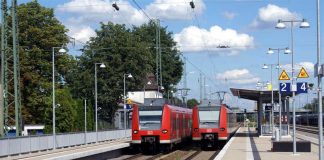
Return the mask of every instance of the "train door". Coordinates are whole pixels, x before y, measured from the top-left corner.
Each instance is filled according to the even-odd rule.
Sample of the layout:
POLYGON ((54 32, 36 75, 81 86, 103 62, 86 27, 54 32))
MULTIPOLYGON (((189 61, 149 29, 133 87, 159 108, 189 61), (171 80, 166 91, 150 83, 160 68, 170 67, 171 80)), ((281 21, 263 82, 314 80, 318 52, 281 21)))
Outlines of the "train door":
POLYGON ((180 128, 179 121, 179 116, 177 112, 176 117, 176 139, 180 138, 179 137, 179 133, 180 131, 179 126, 180 128))
POLYGON ((186 121, 185 114, 182 114, 182 126, 181 124, 182 128, 182 137, 185 137, 186 135, 186 126, 185 128, 186 124, 186 121))

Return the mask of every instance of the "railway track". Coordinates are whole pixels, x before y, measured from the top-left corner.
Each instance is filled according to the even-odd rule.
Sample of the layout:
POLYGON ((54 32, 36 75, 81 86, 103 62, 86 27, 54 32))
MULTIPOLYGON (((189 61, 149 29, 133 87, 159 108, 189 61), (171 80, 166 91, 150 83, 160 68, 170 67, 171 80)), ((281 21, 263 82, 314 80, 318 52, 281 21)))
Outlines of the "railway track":
POLYGON ((126 158, 120 158, 118 159, 129 160, 175 160, 173 159, 182 160, 200 160, 202 159, 207 160, 211 160, 215 158, 219 152, 221 150, 209 151, 204 151, 199 149, 201 148, 189 148, 185 147, 187 148, 175 150, 169 153, 162 153, 155 155, 147 155, 141 154, 141 153, 130 156, 126 158))
POLYGON ((162 153, 154 155, 145 155, 141 153, 137 154, 130 156, 126 158, 119 158, 117 159, 124 160, 154 160, 158 158, 163 155, 162 153))
POLYGON ((310 126, 296 125, 296 130, 309 133, 317 134, 318 132, 318 127, 310 126))
POLYGON ((193 154, 183 160, 202 160, 200 159, 208 160, 212 160, 217 156, 220 151, 221 150, 218 150, 214 151, 197 151, 193 154))

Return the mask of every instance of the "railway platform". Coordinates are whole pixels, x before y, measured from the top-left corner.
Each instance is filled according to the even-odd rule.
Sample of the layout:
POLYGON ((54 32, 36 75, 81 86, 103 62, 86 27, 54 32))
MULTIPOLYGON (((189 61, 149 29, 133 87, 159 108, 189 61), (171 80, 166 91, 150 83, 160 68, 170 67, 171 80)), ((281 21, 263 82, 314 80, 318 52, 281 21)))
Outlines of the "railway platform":
POLYGON ((130 138, 122 138, 124 139, 120 139, 103 142, 90 144, 71 147, 57 149, 55 150, 50 150, 31 153, 17 155, 0 158, 1 159, 9 160, 13 159, 32 160, 46 159, 49 160, 56 160, 75 159, 82 158, 103 153, 129 147, 130 143, 129 145, 130 138))
MULTIPOLYGON (((259 159, 266 160, 280 159, 287 160, 293 160, 318 159, 318 145, 311 140, 306 135, 296 134, 297 139, 303 140, 307 140, 311 141, 311 152, 298 152, 295 155, 291 152, 272 152, 271 150, 272 146, 272 142, 271 137, 259 137, 257 133, 254 128, 241 127, 236 133, 223 148, 214 160, 226 160, 241 159, 252 160, 250 159, 259 160, 259 159)), ((288 138, 283 140, 290 139, 288 138)))

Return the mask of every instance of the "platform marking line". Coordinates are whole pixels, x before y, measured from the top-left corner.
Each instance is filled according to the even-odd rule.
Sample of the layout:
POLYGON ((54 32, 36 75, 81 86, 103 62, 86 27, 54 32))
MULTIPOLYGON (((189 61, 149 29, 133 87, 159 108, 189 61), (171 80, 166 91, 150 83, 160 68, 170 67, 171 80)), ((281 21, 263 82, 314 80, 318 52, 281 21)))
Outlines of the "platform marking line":
POLYGON ((219 153, 214 159, 215 160, 222 160, 229 147, 236 137, 234 136, 241 130, 241 126, 234 135, 233 137, 232 135, 232 137, 223 148, 219 153))
POLYGON ((248 132, 246 132, 246 160, 254 160, 253 153, 252 155, 253 151, 252 148, 249 133, 250 135, 250 130, 248 127, 248 132))

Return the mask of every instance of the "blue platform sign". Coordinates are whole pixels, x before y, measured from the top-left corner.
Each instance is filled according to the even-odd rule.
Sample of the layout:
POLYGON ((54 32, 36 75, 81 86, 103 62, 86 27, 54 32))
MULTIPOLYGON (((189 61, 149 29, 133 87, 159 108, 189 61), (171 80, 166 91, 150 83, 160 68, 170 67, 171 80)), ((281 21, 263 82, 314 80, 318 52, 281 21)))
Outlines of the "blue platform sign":
POLYGON ((291 91, 291 83, 280 83, 280 91, 281 95, 283 93, 289 94, 291 91))
POLYGON ((297 82, 297 92, 298 94, 303 93, 307 93, 308 88, 307 85, 308 87, 307 83, 308 82, 297 82))
POLYGON ((130 104, 126 104, 126 109, 130 110, 131 108, 132 110, 132 105, 130 104))

